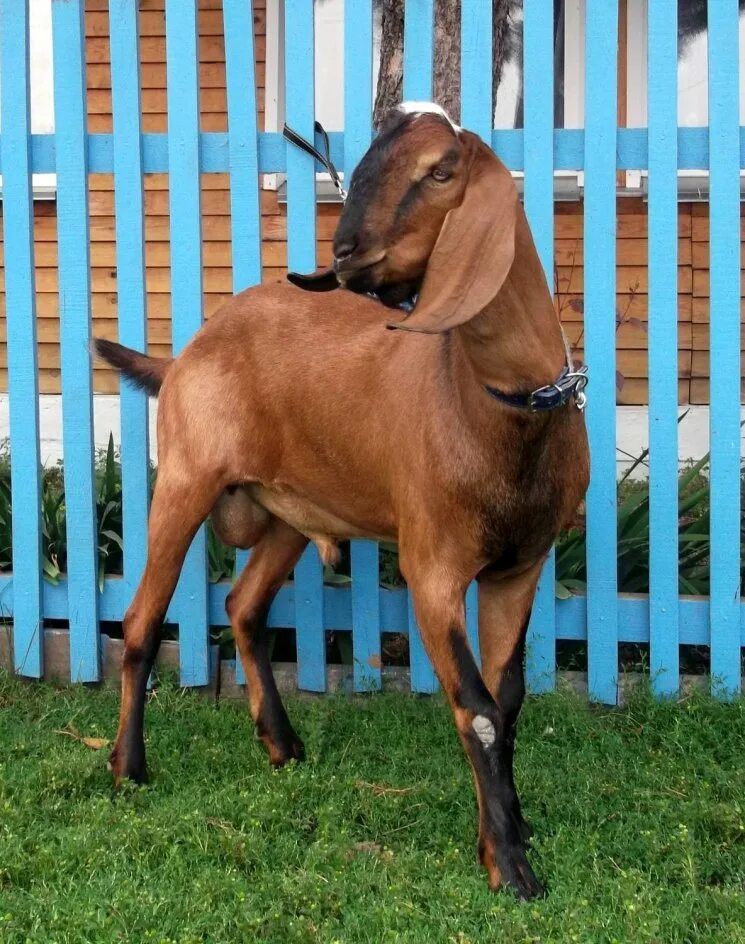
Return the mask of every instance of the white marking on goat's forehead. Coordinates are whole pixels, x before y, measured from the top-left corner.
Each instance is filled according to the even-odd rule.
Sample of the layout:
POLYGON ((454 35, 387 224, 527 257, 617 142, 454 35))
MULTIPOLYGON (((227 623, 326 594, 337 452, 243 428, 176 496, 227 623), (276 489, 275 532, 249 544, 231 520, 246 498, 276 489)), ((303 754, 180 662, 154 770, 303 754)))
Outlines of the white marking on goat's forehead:
POLYGON ((462 130, 460 126, 456 125, 444 109, 439 105, 433 102, 413 101, 403 102, 399 107, 400 111, 405 114, 412 114, 416 116, 427 114, 436 114, 445 120, 451 127, 456 134, 462 130))
POLYGON ((472 728, 484 747, 491 747, 495 741, 496 735, 494 726, 490 719, 482 715, 476 715, 472 721, 472 728))

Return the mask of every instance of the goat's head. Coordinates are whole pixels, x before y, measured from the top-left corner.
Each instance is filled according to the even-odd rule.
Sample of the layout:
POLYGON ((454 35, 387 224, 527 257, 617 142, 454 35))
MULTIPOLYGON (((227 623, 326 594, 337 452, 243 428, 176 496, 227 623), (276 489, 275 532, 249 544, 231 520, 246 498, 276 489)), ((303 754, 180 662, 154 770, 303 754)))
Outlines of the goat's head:
POLYGON ((440 332, 464 323, 484 308, 497 294, 511 267, 514 258, 517 193, 509 172, 476 135, 456 127, 439 108, 414 104, 395 109, 353 174, 348 198, 334 238, 334 267, 339 283, 356 292, 383 291, 393 286, 406 285, 420 290, 414 314, 394 327, 423 332, 440 332))

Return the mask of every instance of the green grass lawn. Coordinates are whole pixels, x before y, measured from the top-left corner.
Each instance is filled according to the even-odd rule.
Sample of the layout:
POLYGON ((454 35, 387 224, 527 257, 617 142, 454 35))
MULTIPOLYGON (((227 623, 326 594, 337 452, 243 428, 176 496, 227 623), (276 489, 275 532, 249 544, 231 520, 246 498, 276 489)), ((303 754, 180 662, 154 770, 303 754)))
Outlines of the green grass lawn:
POLYGON ((443 701, 394 695, 352 700, 339 697, 293 700, 288 707, 306 744, 309 762, 272 773, 241 703, 214 703, 166 685, 150 697, 147 722, 151 785, 112 793, 105 753, 56 732, 71 727, 87 737, 112 738, 118 697, 114 691, 64 690, 19 682, 0 674, 0 942, 253 942, 524 942, 657 942, 745 942, 745 702, 724 706, 696 696, 679 705, 658 705, 642 697, 620 711, 591 708, 573 695, 550 696, 527 703, 517 746, 518 778, 526 811, 537 833, 531 860, 550 891, 546 900, 521 905, 507 893, 491 893, 475 860, 476 816, 471 777, 443 701))

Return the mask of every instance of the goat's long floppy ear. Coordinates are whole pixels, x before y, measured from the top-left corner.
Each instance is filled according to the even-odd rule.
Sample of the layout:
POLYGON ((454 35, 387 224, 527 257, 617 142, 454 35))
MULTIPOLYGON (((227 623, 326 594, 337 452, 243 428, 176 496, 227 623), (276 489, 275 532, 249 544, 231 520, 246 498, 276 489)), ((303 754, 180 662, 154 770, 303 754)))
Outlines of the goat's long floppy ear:
POLYGON ((515 233, 518 198, 516 189, 509 172, 479 141, 474 147, 474 154, 462 203, 448 213, 428 262, 418 300, 410 317, 403 321, 388 324, 392 328, 428 333, 440 333, 464 323, 481 311, 498 293, 512 266, 515 252, 515 233))
POLYGON ((322 292, 330 291, 339 287, 339 283, 336 274, 332 268, 322 269, 310 274, 302 274, 291 272, 287 274, 288 281, 300 288, 311 291, 322 292))

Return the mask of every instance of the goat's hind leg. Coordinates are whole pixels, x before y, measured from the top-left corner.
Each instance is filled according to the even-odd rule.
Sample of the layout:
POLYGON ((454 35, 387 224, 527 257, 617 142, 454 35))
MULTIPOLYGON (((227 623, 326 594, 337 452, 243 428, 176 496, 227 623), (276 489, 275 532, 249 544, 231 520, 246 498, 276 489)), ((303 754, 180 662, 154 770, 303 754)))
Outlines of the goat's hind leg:
POLYGON ((471 764, 476 786, 480 817, 478 855, 487 871, 490 887, 510 886, 522 898, 532 898, 544 893, 526 858, 524 842, 514 814, 514 787, 510 770, 505 762, 509 755, 510 719, 486 686, 473 657, 466 638, 464 598, 467 581, 448 583, 444 576, 445 568, 423 567, 413 574, 410 564, 403 572, 413 593, 417 620, 425 647, 451 706, 459 735, 471 764))
POLYGON ((304 756, 303 744, 291 725, 277 688, 271 666, 267 644, 266 621, 271 602, 300 557, 308 542, 307 538, 279 519, 272 517, 262 537, 254 547, 250 559, 228 597, 226 607, 246 676, 250 710, 256 727, 257 734, 268 750, 270 761, 273 766, 281 766, 293 759, 302 760, 304 756))
POLYGON ((199 526, 206 517, 217 496, 216 488, 193 473, 191 477, 172 474, 166 464, 162 462, 155 488, 149 521, 147 562, 139 586, 123 622, 124 648, 119 726, 114 747, 108 760, 116 782, 124 778, 140 783, 147 779, 143 730, 146 684, 160 644, 160 627, 178 579, 189 546, 199 526))

